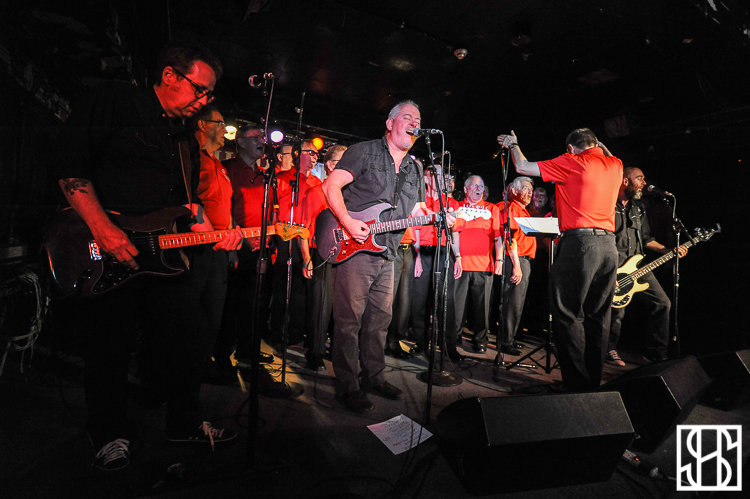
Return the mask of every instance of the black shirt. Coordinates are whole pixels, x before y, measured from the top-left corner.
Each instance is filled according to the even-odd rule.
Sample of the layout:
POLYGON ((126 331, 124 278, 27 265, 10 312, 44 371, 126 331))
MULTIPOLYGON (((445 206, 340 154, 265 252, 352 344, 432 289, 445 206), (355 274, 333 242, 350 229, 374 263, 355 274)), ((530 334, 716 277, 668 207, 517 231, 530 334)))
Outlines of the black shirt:
POLYGON ((616 245, 618 253, 618 267, 622 266, 627 259, 637 254, 644 254, 645 245, 649 242, 655 240, 650 233, 650 226, 644 208, 640 202, 632 199, 625 208, 620 201, 617 202, 615 210, 615 227, 616 245), (637 233, 637 219, 640 219, 641 229, 641 235, 640 242, 637 233))
MULTIPOLYGON (((178 140, 187 140, 191 147, 192 189, 194 194, 199 181, 200 160, 198 143, 185 128, 181 120, 167 117, 153 89, 146 89, 120 82, 107 82, 97 86, 92 93, 77 106, 63 128, 59 151, 60 155, 54 168, 57 178, 83 178, 91 181, 104 208, 132 215, 146 214, 165 207, 188 204, 178 147, 178 140)), ((195 194, 192 201, 200 202, 195 194)))
MULTIPOLYGON (((347 209, 352 212, 362 211, 376 204, 386 202, 396 209, 385 210, 381 215, 381 221, 396 220, 407 218, 417 203, 425 201, 425 190, 422 169, 407 153, 399 166, 406 176, 400 195, 394 204, 398 175, 385 136, 379 140, 368 141, 353 145, 346 150, 337 165, 337 169, 348 170, 355 179, 343 188, 342 192, 347 209)), ((402 238, 404 230, 377 235, 378 242, 387 246, 387 258, 395 259, 396 249, 402 238)))

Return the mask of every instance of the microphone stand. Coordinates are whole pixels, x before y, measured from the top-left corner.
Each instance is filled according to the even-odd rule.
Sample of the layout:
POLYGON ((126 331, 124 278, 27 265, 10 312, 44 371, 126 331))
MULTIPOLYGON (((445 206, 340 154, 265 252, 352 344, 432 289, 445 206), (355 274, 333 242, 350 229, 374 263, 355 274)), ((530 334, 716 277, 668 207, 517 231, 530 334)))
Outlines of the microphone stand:
POLYGON ((432 331, 429 353, 428 371, 420 373, 420 379, 427 383, 427 395, 425 405, 425 421, 430 421, 432 390, 433 385, 442 386, 455 386, 462 383, 462 378, 452 373, 444 371, 444 360, 447 353, 446 341, 447 327, 447 283, 450 257, 448 249, 452 239, 451 231, 447 226, 446 208, 442 198, 444 194, 447 203, 447 193, 444 184, 440 182, 432 155, 430 137, 425 137, 430 164, 435 185, 438 191, 439 208, 438 217, 435 223, 437 234, 437 242, 435 254, 433 261, 433 286, 434 291, 433 308, 430 320, 432 331), (442 336, 440 371, 434 371, 437 341, 442 336), (446 250, 441 269, 440 259, 442 246, 441 241, 443 230, 446 235, 446 250), (438 319, 440 308, 438 304, 442 302, 443 320, 438 319), (440 274, 443 274, 442 287, 440 281, 440 274))
MULTIPOLYGON (((671 337, 672 349, 675 358, 680 356, 680 342, 678 316, 679 302, 679 288, 680 272, 679 274, 680 259, 678 254, 673 263, 673 298, 672 302, 673 324, 673 333, 671 337)), ((676 199, 672 194, 673 204, 672 208, 673 228, 675 234, 676 248, 680 247, 680 236, 682 232, 686 230, 680 219, 676 217, 676 199)), ((688 233, 688 240, 691 238, 688 233)))
POLYGON ((264 175, 264 191, 262 205, 260 244, 260 252, 257 263, 254 302, 252 306, 252 318, 250 328, 250 333, 252 338, 250 379, 248 395, 248 419, 247 458, 249 466, 254 467, 255 463, 255 452, 259 419, 260 352, 261 348, 261 337, 259 323, 261 301, 260 297, 264 287, 263 285, 268 268, 267 226, 272 220, 269 200, 271 193, 271 188, 276 189, 276 159, 270 146, 266 143, 266 155, 270 164, 264 175))
MULTIPOLYGON (((286 373, 287 351, 289 336, 290 304, 292 283, 292 259, 294 239, 289 239, 288 244, 288 252, 284 319, 282 327, 282 350, 281 381, 272 383, 264 387, 264 395, 273 398, 296 398, 304 393, 304 388, 300 383, 286 382, 286 373)), ((295 171, 295 180, 291 182, 292 186, 292 197, 290 209, 290 219, 289 223, 293 223, 294 217, 294 208, 298 205, 299 189, 301 174, 300 170, 301 150, 301 131, 302 111, 306 92, 302 91, 302 102, 299 109, 299 121, 296 140, 292 152, 293 167, 295 171)))

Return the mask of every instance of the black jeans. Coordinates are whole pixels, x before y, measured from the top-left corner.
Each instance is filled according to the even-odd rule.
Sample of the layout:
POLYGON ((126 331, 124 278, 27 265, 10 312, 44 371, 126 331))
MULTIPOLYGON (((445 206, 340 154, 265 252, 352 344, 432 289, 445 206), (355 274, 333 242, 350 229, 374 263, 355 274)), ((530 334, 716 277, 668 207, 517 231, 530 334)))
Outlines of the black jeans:
POLYGON ((561 239, 550 277, 550 290, 555 339, 563 380, 571 390, 583 391, 596 388, 600 385, 609 333, 611 304, 614 292, 618 256, 615 244, 614 234, 599 235, 581 234, 568 234, 561 239))
MULTIPOLYGON (((649 284, 649 289, 633 294, 633 299, 641 302, 646 306, 648 315, 642 318, 647 328, 647 334, 644 353, 650 358, 666 358, 669 338, 669 322, 671 302, 653 273, 650 273, 638 279, 639 282, 649 284)), ((622 323, 627 307, 613 308, 612 311, 608 350, 615 350, 619 341, 622 323)))

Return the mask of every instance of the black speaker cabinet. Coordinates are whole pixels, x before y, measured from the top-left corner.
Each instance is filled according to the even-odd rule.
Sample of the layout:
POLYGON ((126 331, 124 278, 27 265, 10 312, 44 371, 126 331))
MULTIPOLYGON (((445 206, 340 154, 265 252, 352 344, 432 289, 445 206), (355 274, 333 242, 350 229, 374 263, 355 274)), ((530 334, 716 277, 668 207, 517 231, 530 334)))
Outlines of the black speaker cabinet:
POLYGON ((698 361, 711 380, 711 384, 701 401, 707 405, 728 411, 742 406, 750 402, 750 350, 743 350, 706 355, 698 357, 698 361))
POLYGON ((663 441, 675 431, 676 425, 683 422, 698 402, 710 383, 710 379, 693 355, 685 358, 662 361, 640 367, 602 386, 600 391, 617 391, 621 395, 637 436, 633 444, 636 448, 649 453, 654 452, 663 441))
POLYGON ((479 398, 464 399, 451 404, 438 414, 437 420, 441 450, 468 492, 477 495, 483 495, 604 481, 611 476, 625 449, 632 441, 634 432, 621 399, 617 393, 584 393, 515 397, 479 398))

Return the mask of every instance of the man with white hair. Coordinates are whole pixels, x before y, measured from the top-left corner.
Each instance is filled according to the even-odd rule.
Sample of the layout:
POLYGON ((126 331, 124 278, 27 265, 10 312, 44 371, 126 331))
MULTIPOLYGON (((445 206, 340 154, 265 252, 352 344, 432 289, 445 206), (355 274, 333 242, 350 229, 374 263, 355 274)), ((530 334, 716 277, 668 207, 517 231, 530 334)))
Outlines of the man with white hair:
POLYGON ((530 217, 526 208, 531 201, 533 190, 533 180, 528 177, 522 176, 516 178, 508 187, 507 213, 505 201, 497 204, 500 212, 501 223, 510 223, 511 243, 506 246, 505 252, 506 258, 510 258, 512 265, 506 265, 504 269, 505 282, 503 288, 502 313, 502 329, 498 343, 501 353, 516 356, 521 354, 514 342, 515 337, 520 321, 528 288, 531 271, 531 260, 535 259, 537 243, 536 239, 525 235, 516 221, 516 217, 530 217))

